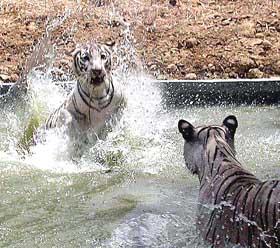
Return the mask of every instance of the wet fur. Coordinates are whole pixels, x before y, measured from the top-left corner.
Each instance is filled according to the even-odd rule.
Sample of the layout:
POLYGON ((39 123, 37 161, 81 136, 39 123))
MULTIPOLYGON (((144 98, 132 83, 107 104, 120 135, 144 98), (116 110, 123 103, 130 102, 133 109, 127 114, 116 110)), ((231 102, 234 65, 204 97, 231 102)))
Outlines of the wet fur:
POLYGON ((117 82, 113 81, 111 69, 111 52, 109 47, 92 42, 78 47, 73 53, 73 70, 77 79, 76 86, 65 101, 49 117, 46 122, 45 129, 67 126, 67 131, 71 138, 75 150, 84 143, 89 143, 94 144, 96 140, 102 136, 106 131, 119 117, 125 102, 121 87, 117 82))
POLYGON ((184 120, 180 120, 178 124, 179 130, 183 137, 185 142, 184 149, 184 156, 187 168, 198 176, 200 183, 198 213, 197 214, 197 226, 203 238, 215 247, 224 247, 228 244, 239 244, 243 247, 269 247, 273 248, 280 247, 280 180, 265 181, 261 181, 243 167, 235 157, 234 145, 234 137, 236 129, 238 125, 236 117, 232 116, 228 116, 223 122, 222 126, 209 126, 195 127, 190 123, 184 120))

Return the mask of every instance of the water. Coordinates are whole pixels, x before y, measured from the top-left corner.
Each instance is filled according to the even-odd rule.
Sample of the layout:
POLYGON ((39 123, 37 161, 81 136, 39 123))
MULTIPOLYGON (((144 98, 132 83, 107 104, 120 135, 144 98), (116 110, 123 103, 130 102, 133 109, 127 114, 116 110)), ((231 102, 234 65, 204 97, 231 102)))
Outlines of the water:
POLYGON ((279 162, 277 151, 280 142, 279 121, 279 107, 259 107, 253 106, 229 107, 188 107, 180 109, 169 109, 162 105, 160 88, 151 82, 151 78, 143 74, 127 77, 124 85, 127 98, 127 106, 120 122, 109 135, 105 141, 100 141, 86 152, 78 163, 68 160, 63 155, 67 149, 67 140, 58 134, 49 133, 47 143, 33 148, 33 154, 24 158, 15 151, 18 140, 29 117, 36 105, 44 115, 55 108, 64 98, 66 93, 49 79, 37 73, 32 77, 34 101, 24 107, 17 107, 15 112, 9 111, 0 111, 0 168, 1 174, 0 185, 0 247, 7 247, 203 247, 195 231, 195 213, 198 190, 198 180, 185 169, 182 155, 183 141, 177 130, 177 121, 182 117, 195 124, 210 123, 220 123, 227 114, 235 114, 240 122, 236 137, 236 146, 239 160, 249 169, 263 179, 280 177, 279 162), (52 96, 52 101, 45 100, 52 96))

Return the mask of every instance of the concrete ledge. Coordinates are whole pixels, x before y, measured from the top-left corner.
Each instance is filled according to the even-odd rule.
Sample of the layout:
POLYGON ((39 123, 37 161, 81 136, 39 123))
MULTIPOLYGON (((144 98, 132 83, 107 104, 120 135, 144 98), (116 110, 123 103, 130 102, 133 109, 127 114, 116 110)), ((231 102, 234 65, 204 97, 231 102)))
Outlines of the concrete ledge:
POLYGON ((185 80, 163 81, 156 81, 159 83, 165 103, 170 106, 187 105, 205 105, 228 104, 276 104, 280 103, 280 78, 273 78, 271 79, 244 79, 222 80, 185 80))
MULTIPOLYGON (((159 85, 165 103, 170 106, 201 105, 234 104, 280 104, 280 78, 272 78, 270 79, 242 79, 220 80, 169 80, 155 81, 155 83, 159 85)), ((10 88, 15 84, 12 83, 2 83, 0 86, 0 95, 7 93, 10 88)), ((72 88, 73 83, 65 82, 67 83, 58 83, 56 84, 68 89, 72 88)))
MULTIPOLYGON (((16 84, 14 83, 0 83, 0 96, 5 94, 9 92, 8 91, 16 84)), ((70 91, 73 87, 73 82, 64 82, 66 83, 62 82, 63 83, 59 82, 61 83, 56 83, 56 85, 58 85, 70 91)))

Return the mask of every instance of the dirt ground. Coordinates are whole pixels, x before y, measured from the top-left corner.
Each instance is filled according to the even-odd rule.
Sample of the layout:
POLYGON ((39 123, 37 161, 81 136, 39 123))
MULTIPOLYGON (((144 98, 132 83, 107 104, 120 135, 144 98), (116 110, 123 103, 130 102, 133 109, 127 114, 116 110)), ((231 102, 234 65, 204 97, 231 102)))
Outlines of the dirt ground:
POLYGON ((71 69, 71 57, 69 53, 79 43, 94 39, 100 42, 115 41, 117 46, 123 46, 123 52, 135 57, 133 47, 138 59, 142 61, 148 71, 160 79, 238 78, 276 77, 280 75, 280 1, 276 0, 152 0, 96 0, 88 1, 52 0, 38 1, 18 0, 0 0, 0 82, 16 81, 25 66, 25 62, 30 55, 34 47, 46 32, 46 27, 54 26, 52 34, 52 42, 55 46, 56 59, 54 64, 62 73, 71 69), (126 32, 124 22, 130 24, 131 33, 126 32), (133 46, 124 46, 125 39, 133 46))

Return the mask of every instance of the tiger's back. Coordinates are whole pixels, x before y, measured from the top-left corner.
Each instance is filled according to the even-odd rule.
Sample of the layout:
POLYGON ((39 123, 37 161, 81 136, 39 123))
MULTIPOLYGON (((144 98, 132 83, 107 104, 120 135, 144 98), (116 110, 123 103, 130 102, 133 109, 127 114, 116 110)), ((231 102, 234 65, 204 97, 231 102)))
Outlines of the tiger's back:
POLYGON ((199 202, 197 218, 197 226, 203 238, 214 245, 214 247, 225 247, 226 243, 234 244, 238 244, 244 247, 280 247, 280 183, 278 180, 262 182, 251 173, 242 167, 235 157, 234 146, 234 135, 238 125, 236 117, 230 116, 224 120, 223 125, 219 126, 207 126, 194 128, 189 122, 181 120, 179 123, 179 130, 185 139, 184 155, 187 167, 194 173, 198 175, 200 181, 199 202))
MULTIPOLYGON (((198 227, 201 231, 204 239, 216 245, 214 247, 224 247, 225 243, 239 244, 245 247, 279 247, 280 237, 279 209, 280 187, 279 181, 271 181, 261 182, 255 181, 247 182, 247 177, 232 175, 239 179, 231 184, 230 182, 226 183, 222 180, 209 182, 210 185, 207 190, 200 192, 199 199, 198 217, 197 220, 198 227)), ((224 178, 222 173, 221 178, 224 178)))

